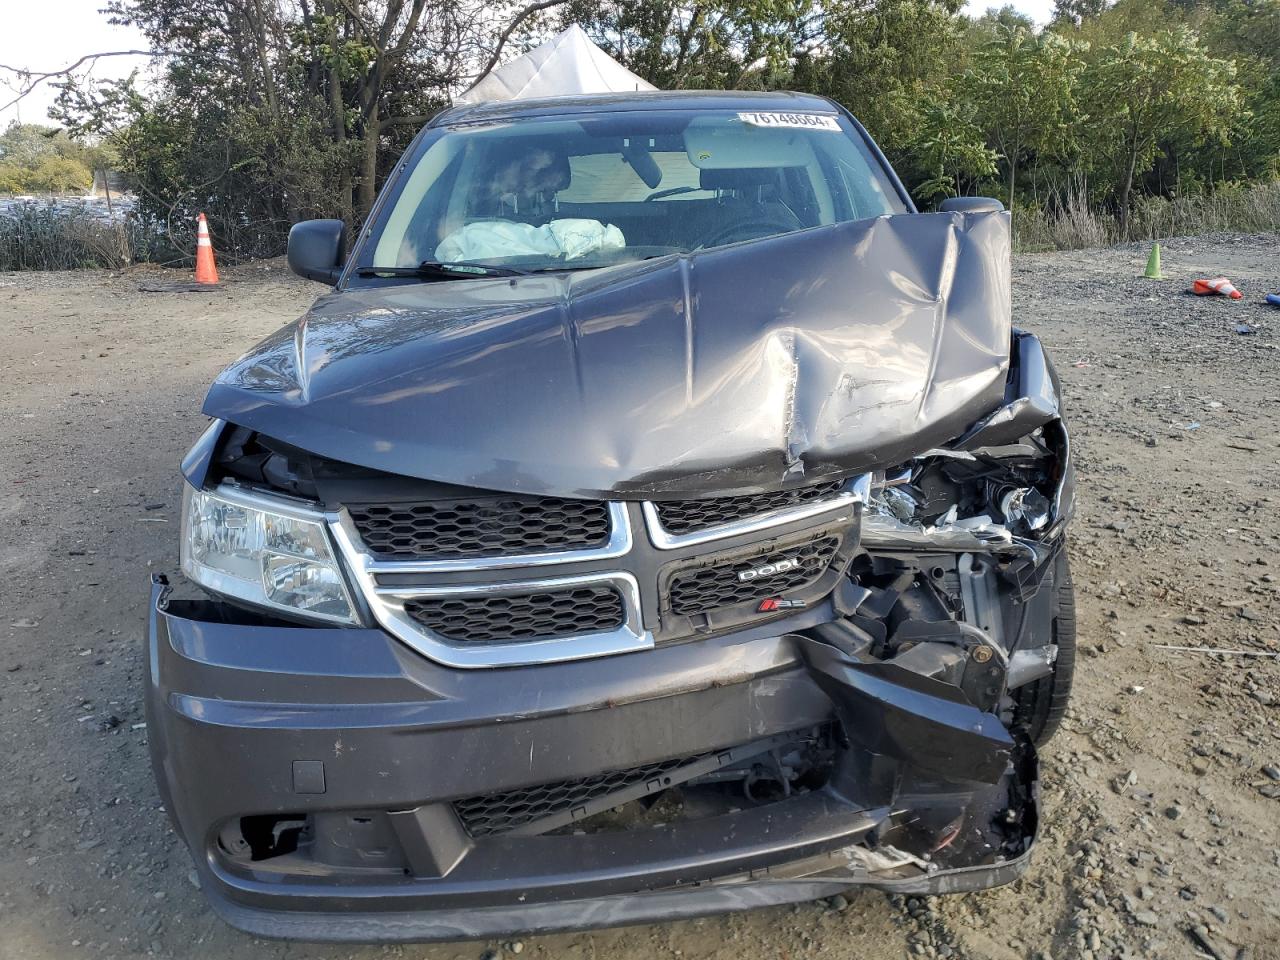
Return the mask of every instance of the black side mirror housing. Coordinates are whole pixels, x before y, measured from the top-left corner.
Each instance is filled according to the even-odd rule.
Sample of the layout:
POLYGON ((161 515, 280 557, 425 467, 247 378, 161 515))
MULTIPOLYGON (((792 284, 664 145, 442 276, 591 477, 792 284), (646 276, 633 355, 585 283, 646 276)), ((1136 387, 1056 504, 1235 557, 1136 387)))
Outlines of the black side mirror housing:
POLYGON ((342 271, 347 252, 347 235, 344 221, 336 219, 317 219, 297 223, 291 228, 287 243, 287 260, 291 270, 302 277, 331 285, 336 284, 342 271))
POLYGON ((942 201, 938 208, 939 212, 979 213, 988 212, 999 212, 1005 209, 1001 201, 996 198, 968 196, 961 197, 951 197, 942 201))

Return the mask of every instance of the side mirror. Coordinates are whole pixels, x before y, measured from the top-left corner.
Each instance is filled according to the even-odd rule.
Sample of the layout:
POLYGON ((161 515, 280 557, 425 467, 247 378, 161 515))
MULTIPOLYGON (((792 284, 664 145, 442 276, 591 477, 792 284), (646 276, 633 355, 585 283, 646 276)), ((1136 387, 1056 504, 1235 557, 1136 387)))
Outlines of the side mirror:
POLYGON ((938 207, 939 212, 981 213, 986 212, 999 212, 1005 209, 1001 201, 994 198, 965 196, 946 198, 938 207))
POLYGON ((302 277, 331 285, 336 285, 345 261, 347 241, 345 223, 340 219, 316 219, 297 223, 291 228, 287 243, 287 260, 291 270, 302 277))

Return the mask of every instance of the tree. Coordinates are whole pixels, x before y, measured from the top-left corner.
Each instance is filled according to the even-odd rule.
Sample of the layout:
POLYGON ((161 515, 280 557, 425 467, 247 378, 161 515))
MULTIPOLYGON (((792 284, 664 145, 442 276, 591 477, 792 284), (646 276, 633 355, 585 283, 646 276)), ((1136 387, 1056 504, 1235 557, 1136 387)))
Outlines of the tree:
POLYGON ((289 223, 304 217, 337 216, 353 225, 370 211, 379 184, 420 127, 470 81, 512 24, 566 0, 541 0, 512 18, 508 7, 495 8, 477 0, 109 0, 113 20, 139 27, 155 49, 160 82, 146 95, 131 81, 90 84, 69 80, 61 83, 60 114, 79 133, 107 137, 118 149, 121 164, 139 192, 143 214, 173 224, 207 211, 213 231, 231 256, 273 255, 281 251, 289 223))
POLYGON ((1107 0, 1055 0, 1054 6, 1053 23, 1078 27, 1091 20, 1095 20, 1107 9, 1107 0))
POLYGON ((53 193, 61 194, 86 191, 93 184, 93 172, 83 163, 69 157, 54 155, 48 155, 40 159, 28 174, 26 180, 28 192, 53 193))
POLYGON ((793 79, 796 87, 830 96, 848 107, 873 134, 907 184, 924 182, 937 175, 936 165, 922 157, 918 149, 927 109, 954 96, 951 81, 966 58, 964 32, 967 25, 959 16, 960 0, 833 0, 827 7, 824 45, 798 60, 793 79))
POLYGON ((1035 34, 1022 27, 1007 28, 1002 25, 974 57, 974 63, 966 79, 965 94, 974 104, 978 122, 988 141, 1004 158, 1007 206, 1013 208, 1019 167, 1028 154, 1063 157, 1070 153, 1072 144, 1071 132, 1076 120, 1076 85, 1083 66, 1075 42, 1050 32, 1035 34))
POLYGON ((1214 139, 1225 144, 1242 105, 1233 63, 1210 56, 1193 31, 1181 26, 1144 38, 1130 32, 1121 42, 1098 50, 1083 75, 1089 136, 1095 157, 1111 169, 1122 234, 1126 227, 1135 177, 1149 171, 1162 143, 1180 140, 1192 144, 1214 139))
POLYGON ((1207 48, 1216 56, 1233 59, 1237 68, 1237 79, 1241 88, 1245 111, 1232 134, 1236 174, 1242 178, 1263 178, 1280 179, 1280 0, 1219 0, 1210 7, 1197 4, 1193 9, 1202 19, 1201 35, 1207 48))
POLYGON ((558 25, 581 24, 602 48, 634 72, 662 89, 767 87, 770 77, 789 74, 790 64, 821 35, 823 9, 808 0, 695 0, 688 4, 667 0, 574 0, 562 10, 558 25))
POLYGON ((15 193, 55 193, 82 192, 92 185, 93 169, 98 153, 94 148, 73 141, 64 130, 41 125, 12 123, 0 137, 0 192, 15 193))
POLYGON ((964 105, 940 100, 927 105, 922 112, 919 132, 912 145, 928 178, 918 185, 913 193, 924 201, 958 195, 966 182, 976 181, 996 173, 996 153, 985 146, 983 136, 964 105))
POLYGON ((458 41, 470 33, 469 16, 484 23, 477 4, 458 0, 400 0, 192 0, 180 4, 169 0, 111 0, 108 8, 115 21, 139 27, 156 48, 166 51, 165 83, 171 107, 183 103, 212 105, 228 122, 282 135, 279 143, 267 144, 272 154, 288 156, 290 136, 283 130, 301 115, 310 133, 316 131, 345 160, 340 166, 338 211, 348 219, 368 211, 376 189, 384 134, 408 112, 418 125, 447 101, 446 89, 461 78, 458 41))
POLYGON ((970 19, 959 0, 538 0, 519 8, 473 0, 108 0, 112 17, 138 26, 148 40, 157 81, 144 90, 132 80, 93 83, 82 76, 84 65, 127 51, 106 51, 42 73, 0 66, 0 75, 21 91, 41 82, 61 87, 59 119, 67 131, 24 130, 0 139, 0 186, 24 185, 35 160, 15 165, 15 154, 53 150, 94 170, 104 163, 83 144, 107 147, 139 196, 139 215, 174 225, 171 235, 189 244, 191 216, 205 210, 221 248, 231 256, 278 255, 292 221, 335 215, 356 226, 415 131, 493 63, 538 43, 569 22, 580 22, 605 50, 660 88, 793 89, 827 95, 849 107, 869 129, 915 195, 924 200, 994 186, 1010 203, 1037 204, 1044 183, 1052 201, 1066 191, 1126 220, 1135 195, 1280 176, 1280 0, 1059 0, 1057 21, 1043 31, 1009 5, 970 19))
POLYGON ((27 179, 28 171, 17 164, 12 162, 0 160, 0 194, 21 194, 27 192, 27 179))
POLYGON ((969 29, 971 41, 976 44, 984 43, 998 35, 1001 30, 1010 31, 1021 29, 1030 34, 1036 32, 1036 24, 1030 16, 1022 13, 1013 5, 1007 3, 998 8, 988 7, 982 15, 972 20, 969 29))

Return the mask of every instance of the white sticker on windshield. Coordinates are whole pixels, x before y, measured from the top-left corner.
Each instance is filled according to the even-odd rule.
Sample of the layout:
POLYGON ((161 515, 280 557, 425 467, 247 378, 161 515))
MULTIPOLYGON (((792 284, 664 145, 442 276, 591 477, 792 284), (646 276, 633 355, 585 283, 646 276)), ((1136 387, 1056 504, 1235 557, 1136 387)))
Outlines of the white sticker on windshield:
POLYGON ((756 126, 825 130, 839 132, 841 128, 836 117, 828 115, 785 113, 781 112, 738 112, 738 118, 745 123, 756 126))

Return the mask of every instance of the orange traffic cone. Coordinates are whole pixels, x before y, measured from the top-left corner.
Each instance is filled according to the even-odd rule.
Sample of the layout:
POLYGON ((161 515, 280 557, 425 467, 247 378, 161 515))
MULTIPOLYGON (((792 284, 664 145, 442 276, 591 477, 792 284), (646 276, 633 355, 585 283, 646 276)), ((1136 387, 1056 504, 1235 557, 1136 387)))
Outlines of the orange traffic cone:
POLYGON ((1197 279, 1193 281, 1191 292, 1197 295, 1222 294, 1227 296, 1234 300, 1242 299, 1242 295, 1231 283, 1228 278, 1220 276, 1210 279, 1197 279))
POLYGON ((205 213, 198 214, 197 223, 197 239, 195 277, 195 282, 199 284, 217 284, 219 280, 205 213))

